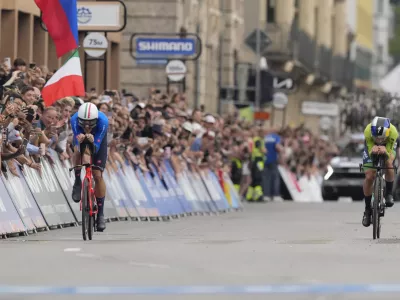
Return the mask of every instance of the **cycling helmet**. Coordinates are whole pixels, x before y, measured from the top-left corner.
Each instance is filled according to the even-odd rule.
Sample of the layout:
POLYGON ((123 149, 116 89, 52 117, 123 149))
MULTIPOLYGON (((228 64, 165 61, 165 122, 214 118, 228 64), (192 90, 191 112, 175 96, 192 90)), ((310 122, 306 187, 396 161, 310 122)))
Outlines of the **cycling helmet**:
POLYGON ((390 121, 388 118, 380 117, 375 117, 372 122, 371 125, 371 132, 372 136, 376 143, 380 143, 384 142, 389 135, 390 131, 390 121))
POLYGON ((97 123, 98 117, 98 111, 97 106, 90 102, 82 104, 79 108, 78 113, 78 122, 79 126, 83 127, 88 126, 91 128, 95 127, 97 123))

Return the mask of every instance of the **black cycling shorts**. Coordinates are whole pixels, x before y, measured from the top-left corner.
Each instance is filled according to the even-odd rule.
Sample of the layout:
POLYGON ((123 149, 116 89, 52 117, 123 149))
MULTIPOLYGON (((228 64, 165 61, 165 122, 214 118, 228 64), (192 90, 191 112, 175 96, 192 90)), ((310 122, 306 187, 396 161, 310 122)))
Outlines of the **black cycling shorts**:
POLYGON ((107 160, 108 156, 107 136, 108 135, 105 135, 100 145, 100 147, 96 154, 94 155, 94 159, 93 164, 101 168, 101 171, 103 171, 106 165, 107 160))

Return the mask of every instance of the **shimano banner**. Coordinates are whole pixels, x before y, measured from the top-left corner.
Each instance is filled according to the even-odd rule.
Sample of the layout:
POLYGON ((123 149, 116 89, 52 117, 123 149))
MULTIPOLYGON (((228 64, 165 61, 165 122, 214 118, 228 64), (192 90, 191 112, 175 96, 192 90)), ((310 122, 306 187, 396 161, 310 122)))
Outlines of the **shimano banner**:
POLYGON ((147 56, 152 55, 160 57, 160 56, 164 56, 164 57, 176 55, 181 56, 188 56, 196 54, 196 42, 194 38, 138 38, 136 41, 136 52, 139 57, 143 55, 147 56))

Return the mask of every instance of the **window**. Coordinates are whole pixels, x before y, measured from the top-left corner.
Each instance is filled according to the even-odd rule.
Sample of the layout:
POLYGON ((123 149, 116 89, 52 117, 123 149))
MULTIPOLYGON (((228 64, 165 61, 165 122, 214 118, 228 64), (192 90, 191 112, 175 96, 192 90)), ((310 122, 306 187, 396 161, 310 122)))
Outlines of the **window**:
POLYGON ((384 12, 384 0, 378 0, 377 6, 378 5, 377 9, 377 13, 379 14, 383 14, 384 12))
POLYGON ((276 0, 267 0, 267 18, 266 18, 268 23, 275 23, 275 16, 276 0))

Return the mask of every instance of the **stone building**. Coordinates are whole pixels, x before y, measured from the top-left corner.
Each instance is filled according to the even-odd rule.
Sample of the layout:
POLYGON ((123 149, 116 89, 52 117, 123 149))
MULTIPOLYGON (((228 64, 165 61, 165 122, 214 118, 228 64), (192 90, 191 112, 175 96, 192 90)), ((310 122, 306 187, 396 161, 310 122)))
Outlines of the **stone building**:
POLYGON ((186 90, 187 98, 191 104, 198 107, 204 104, 206 111, 218 111, 219 85, 232 85, 234 80, 235 61, 239 55, 243 40, 243 23, 244 0, 141 0, 124 0, 128 13, 128 23, 122 37, 121 70, 121 88, 135 93, 142 97, 146 96, 150 87, 165 89, 167 81, 165 71, 165 65, 145 65, 137 64, 130 54, 130 41, 133 33, 178 33, 182 31, 198 34, 202 41, 202 53, 198 61, 187 61, 186 90))

